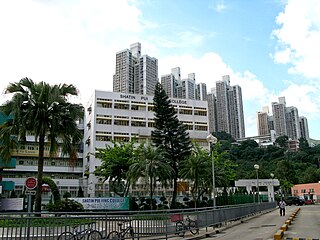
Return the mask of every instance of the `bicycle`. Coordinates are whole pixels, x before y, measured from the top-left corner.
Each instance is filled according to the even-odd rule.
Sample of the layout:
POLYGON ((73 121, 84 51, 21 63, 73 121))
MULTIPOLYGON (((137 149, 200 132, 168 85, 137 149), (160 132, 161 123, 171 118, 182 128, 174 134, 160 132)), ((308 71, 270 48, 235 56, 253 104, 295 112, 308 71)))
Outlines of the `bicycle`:
POLYGON ((127 227, 122 227, 126 221, 125 221, 118 223, 118 228, 119 226, 120 231, 112 231, 108 234, 107 239, 108 240, 119 240, 130 239, 134 240, 134 232, 133 228, 131 224, 131 222, 129 219, 129 225, 125 226, 127 227))
POLYGON ((189 218, 191 217, 187 216, 185 221, 177 221, 176 224, 176 229, 177 235, 183 237, 185 234, 186 230, 188 230, 194 235, 199 233, 198 222, 189 218))
POLYGON ((90 223, 89 225, 88 223, 88 228, 84 229, 85 230, 78 231, 78 226, 74 226, 72 232, 69 231, 63 232, 58 236, 58 240, 79 240, 83 239, 88 240, 101 240, 102 238, 102 234, 98 231, 92 228, 92 223, 90 223))

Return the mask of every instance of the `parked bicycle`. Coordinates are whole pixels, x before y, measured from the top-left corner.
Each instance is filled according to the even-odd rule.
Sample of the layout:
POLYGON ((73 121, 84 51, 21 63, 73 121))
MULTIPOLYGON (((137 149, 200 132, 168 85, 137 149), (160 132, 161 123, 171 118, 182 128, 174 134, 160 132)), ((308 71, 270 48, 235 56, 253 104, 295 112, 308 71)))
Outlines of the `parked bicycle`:
POLYGON ((185 220, 186 221, 177 221, 176 224, 176 229, 177 235, 182 237, 186 234, 184 233, 189 230, 193 235, 198 234, 199 232, 198 224, 197 221, 190 219, 190 218, 188 215, 185 220))
POLYGON ((119 240, 130 239, 134 240, 134 230, 131 224, 131 223, 130 219, 129 221, 125 221, 118 223, 119 231, 112 231, 108 234, 107 239, 108 240, 119 240), (122 226, 125 225, 127 226, 122 226))
POLYGON ((81 239, 88 240, 101 240, 102 238, 102 234, 98 231, 92 228, 92 223, 87 225, 89 227, 83 230, 79 230, 77 226, 72 227, 73 231, 68 231, 64 232, 59 235, 58 240, 83 240, 81 239))

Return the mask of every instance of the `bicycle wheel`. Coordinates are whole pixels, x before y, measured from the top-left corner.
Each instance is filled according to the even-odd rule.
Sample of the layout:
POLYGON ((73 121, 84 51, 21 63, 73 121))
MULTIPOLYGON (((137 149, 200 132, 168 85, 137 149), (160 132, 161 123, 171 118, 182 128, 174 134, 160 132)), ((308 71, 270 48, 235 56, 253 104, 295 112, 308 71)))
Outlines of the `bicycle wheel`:
POLYGON ((76 240, 76 239, 73 233, 69 232, 65 232, 61 233, 58 237, 58 240, 76 240))
POLYGON ((112 231, 108 234, 107 239, 108 240, 120 240, 120 236, 118 232, 116 231, 112 231))
POLYGON ((181 221, 177 221, 176 224, 176 234, 179 236, 183 237, 185 233, 184 228, 184 223, 181 221))
POLYGON ((190 221, 189 224, 189 228, 191 233, 194 235, 199 233, 199 229, 197 225, 197 222, 195 221, 190 221))
POLYGON ((102 239, 102 235, 99 231, 95 230, 91 231, 88 235, 87 239, 90 240, 100 240, 102 239))
POLYGON ((121 239, 130 239, 134 240, 134 232, 133 228, 129 228, 131 229, 127 232, 125 233, 127 234, 123 235, 123 238, 121 239))

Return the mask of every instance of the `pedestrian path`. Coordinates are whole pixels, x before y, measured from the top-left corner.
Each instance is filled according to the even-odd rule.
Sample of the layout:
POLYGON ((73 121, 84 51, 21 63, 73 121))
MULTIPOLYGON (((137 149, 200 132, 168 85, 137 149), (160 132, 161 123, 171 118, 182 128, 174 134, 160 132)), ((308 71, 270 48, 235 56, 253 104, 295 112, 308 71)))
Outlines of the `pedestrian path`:
POLYGON ((320 206, 319 204, 317 205, 307 205, 300 207, 301 209, 290 226, 289 227, 287 231, 285 232, 284 239, 291 240, 319 240, 320 238, 320 206))
MULTIPOLYGON (((183 238, 189 240, 193 239, 232 240, 238 239, 242 240, 273 240, 273 236, 276 231, 283 225, 287 218, 297 207, 291 206, 286 208, 286 216, 280 216, 278 208, 273 209, 273 210, 237 221, 229 223, 218 228, 213 228, 201 229, 198 235, 193 236, 189 234, 183 238)), ((174 240, 183 239, 178 237, 174 240)))

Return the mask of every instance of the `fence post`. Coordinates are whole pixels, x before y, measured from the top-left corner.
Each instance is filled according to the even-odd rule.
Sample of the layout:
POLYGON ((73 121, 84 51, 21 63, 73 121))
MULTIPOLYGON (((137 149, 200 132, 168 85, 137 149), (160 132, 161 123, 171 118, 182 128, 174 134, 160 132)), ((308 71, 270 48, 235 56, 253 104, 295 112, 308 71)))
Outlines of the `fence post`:
POLYGON ((31 239, 30 238, 30 217, 32 216, 30 216, 32 200, 31 195, 30 193, 28 196, 28 207, 27 222, 27 240, 31 239))

